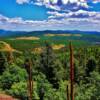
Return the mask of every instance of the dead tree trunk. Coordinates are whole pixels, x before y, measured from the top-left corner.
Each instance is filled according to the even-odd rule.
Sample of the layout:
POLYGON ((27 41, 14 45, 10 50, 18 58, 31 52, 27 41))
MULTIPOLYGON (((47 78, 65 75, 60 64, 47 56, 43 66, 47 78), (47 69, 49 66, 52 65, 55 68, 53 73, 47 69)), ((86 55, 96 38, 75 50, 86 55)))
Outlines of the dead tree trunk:
POLYGON ((29 100, 32 100, 33 88, 32 73, 32 63, 30 59, 26 59, 25 64, 25 68, 28 74, 28 90, 29 100))
POLYGON ((70 86, 70 88, 71 92, 70 90, 71 96, 71 100, 74 100, 74 61, 73 48, 71 42, 70 43, 70 47, 69 45, 70 51, 70 83, 71 81, 70 86))
POLYGON ((67 100, 70 100, 69 88, 68 84, 67 87, 67 100))

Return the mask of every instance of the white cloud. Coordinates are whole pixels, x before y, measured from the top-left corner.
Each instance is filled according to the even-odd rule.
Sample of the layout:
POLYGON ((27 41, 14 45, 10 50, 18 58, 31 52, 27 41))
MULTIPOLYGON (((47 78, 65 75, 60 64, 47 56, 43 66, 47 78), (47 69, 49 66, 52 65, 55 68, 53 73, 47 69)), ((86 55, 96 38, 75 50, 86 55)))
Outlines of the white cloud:
POLYGON ((36 3, 34 3, 39 5, 45 5, 47 8, 50 8, 55 10, 68 10, 67 6, 71 5, 71 9, 73 9, 73 8, 75 9, 75 8, 78 8, 79 7, 80 8, 80 7, 88 8, 88 5, 87 3, 86 0, 61 0, 61 4, 60 5, 58 5, 59 0, 36 0, 36 3), (73 4, 74 4, 74 5, 73 4), (73 5, 73 6, 72 6, 73 5), (66 7, 65 7, 66 6, 66 7))
MULTIPOLYGON (((48 20, 39 21, 29 20, 23 20, 23 19, 19 17, 13 18, 9 18, 5 16, 1 15, 0 16, 0 29, 11 30, 17 31, 15 30, 22 31, 26 31, 43 30, 75 30, 94 31, 100 31, 100 12, 96 12, 83 10, 80 8, 88 8, 88 6, 86 0, 61 0, 62 2, 62 4, 60 5, 58 5, 58 0, 36 0, 36 2, 35 2, 32 0, 17 0, 15 1, 19 4, 28 3, 35 4, 39 6, 45 5, 48 8, 56 10, 54 11, 48 11, 47 14, 49 14, 48 20), (65 12, 58 12, 61 11, 68 11, 67 13, 65 12), (75 11, 72 10, 74 9, 75 11), (71 5, 71 9, 70 7, 71 5)), ((93 0, 96 2, 100 2, 100 0, 93 0)))
POLYGON ((16 0, 16 1, 18 4, 29 3, 30 0, 16 0))
POLYGON ((90 18, 94 19, 98 19, 99 21, 100 17, 100 12, 95 12, 91 11, 93 12, 82 10, 78 10, 78 11, 66 13, 60 13, 57 11, 50 11, 46 12, 50 15, 49 18, 49 19, 53 19, 53 18, 57 19, 61 18, 59 19, 68 18, 81 18, 81 19, 85 18, 92 19, 90 18))
POLYGON ((93 3, 100 3, 100 0, 93 0, 93 3))
MULTIPOLYGON (((47 29, 52 30, 75 30, 90 31, 100 31, 100 27, 99 29, 100 23, 100 19, 97 18, 100 16, 100 12, 99 14, 97 14, 93 17, 94 14, 90 14, 90 17, 84 18, 78 18, 64 17, 64 18, 59 20, 55 19, 50 19, 41 21, 25 20, 21 19, 23 18, 10 18, 0 15, 0 29, 10 30, 17 31, 29 31, 44 30, 49 30, 47 29)), ((61 16, 63 15, 56 13, 58 12, 55 12, 51 14, 56 14, 57 16, 61 16)), ((67 16, 71 15, 70 13, 69 15, 65 15, 67 16)), ((84 13, 81 11, 80 11, 80 12, 84 13)))
POLYGON ((68 0, 62 0, 63 4, 67 4, 68 2, 68 0))

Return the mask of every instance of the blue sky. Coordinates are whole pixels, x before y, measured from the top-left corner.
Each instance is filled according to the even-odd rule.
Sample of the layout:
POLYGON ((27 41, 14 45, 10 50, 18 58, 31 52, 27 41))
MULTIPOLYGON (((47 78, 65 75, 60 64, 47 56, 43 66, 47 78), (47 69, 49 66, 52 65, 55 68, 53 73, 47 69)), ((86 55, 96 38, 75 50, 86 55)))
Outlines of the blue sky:
POLYGON ((31 4, 25 4, 27 3, 23 4, 20 4, 16 3, 16 0, 0 0, 0 13, 4 15, 5 16, 9 17, 10 18, 17 17, 21 17, 26 20, 26 19, 31 20, 43 20, 47 18, 48 17, 46 13, 47 11, 48 10, 44 8, 46 7, 41 6, 43 7, 41 7, 31 4))
POLYGON ((91 31, 100 31, 100 0, 0 0, 0 29, 15 31, 27 31, 44 30, 72 30, 91 31))

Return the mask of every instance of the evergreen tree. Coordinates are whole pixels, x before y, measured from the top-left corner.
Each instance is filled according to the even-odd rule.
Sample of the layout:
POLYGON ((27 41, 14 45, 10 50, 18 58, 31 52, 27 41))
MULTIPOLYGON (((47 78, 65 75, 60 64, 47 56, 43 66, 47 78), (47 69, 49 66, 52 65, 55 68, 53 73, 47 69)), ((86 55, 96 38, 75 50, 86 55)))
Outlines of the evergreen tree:
POLYGON ((4 71, 6 67, 6 62, 4 54, 0 52, 0 74, 1 76, 4 71))
POLYGON ((52 84, 54 88, 58 89, 59 87, 59 81, 62 79, 63 75, 62 76, 63 72, 63 68, 61 66, 60 62, 57 60, 52 48, 50 45, 51 44, 46 43, 45 45, 46 45, 44 50, 42 54, 39 56, 41 56, 40 59, 40 66, 42 71, 46 76, 47 80, 52 84))
POLYGON ((86 66, 86 75, 89 76, 90 76, 90 73, 94 71, 96 68, 96 61, 92 58, 90 58, 87 63, 86 66))

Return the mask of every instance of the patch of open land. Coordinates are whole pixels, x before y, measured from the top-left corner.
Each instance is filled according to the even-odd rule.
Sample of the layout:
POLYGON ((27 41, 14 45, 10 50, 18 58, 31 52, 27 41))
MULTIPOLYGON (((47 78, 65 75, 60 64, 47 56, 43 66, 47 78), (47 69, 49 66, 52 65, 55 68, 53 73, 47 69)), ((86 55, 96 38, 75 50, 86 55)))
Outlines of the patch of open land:
POLYGON ((12 39, 9 40, 39 40, 41 38, 33 36, 31 37, 20 37, 12 39))
POLYGON ((55 50, 58 50, 66 46, 62 44, 58 44, 60 45, 54 45, 51 47, 55 50))
POLYGON ((11 45, 5 42, 1 41, 0 42, 0 51, 5 52, 14 52, 21 53, 21 52, 11 47, 11 45))
POLYGON ((45 36, 53 37, 56 36, 75 36, 79 37, 83 35, 79 34, 48 34, 50 33, 43 35, 45 36))
MULTIPOLYGON (((57 44, 59 45, 52 45, 52 49, 55 50, 59 50, 64 47, 66 46, 62 44, 57 44)), ((41 53, 42 52, 44 48, 42 47, 36 47, 38 48, 34 48, 32 52, 33 53, 41 53)))

